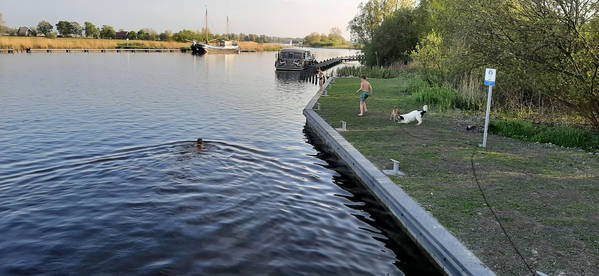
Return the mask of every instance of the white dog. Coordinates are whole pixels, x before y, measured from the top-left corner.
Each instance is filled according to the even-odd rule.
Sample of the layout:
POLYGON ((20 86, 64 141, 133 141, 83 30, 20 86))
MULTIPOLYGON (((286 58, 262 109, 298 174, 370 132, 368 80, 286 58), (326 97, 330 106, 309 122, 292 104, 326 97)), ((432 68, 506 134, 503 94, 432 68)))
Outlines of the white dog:
POLYGON ((423 110, 415 110, 410 112, 406 114, 403 114, 399 116, 399 123, 410 123, 414 121, 418 121, 418 125, 422 124, 422 119, 424 115, 428 110, 428 106, 424 105, 422 109, 423 110))

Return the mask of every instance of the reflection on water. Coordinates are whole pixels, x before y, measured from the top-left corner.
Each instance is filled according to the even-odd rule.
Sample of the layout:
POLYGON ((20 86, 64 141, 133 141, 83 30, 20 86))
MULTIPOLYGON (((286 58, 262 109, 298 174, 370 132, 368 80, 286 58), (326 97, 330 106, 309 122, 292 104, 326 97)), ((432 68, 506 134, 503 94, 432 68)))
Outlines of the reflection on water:
MULTIPOLYGON (((29 54, 0 56, 0 234, 0 274, 201 274, 285 275, 289 274, 398 275, 427 271, 430 264, 422 257, 415 257, 408 242, 396 237, 396 229, 385 222, 389 219, 358 185, 341 173, 343 169, 311 145, 303 132, 305 121, 301 111, 317 89, 313 83, 280 78, 274 72, 274 53, 243 53, 239 55, 130 54, 29 54), (198 151, 195 141, 199 136, 207 141, 205 149, 198 151)), ((325 50, 323 55, 333 55, 334 50, 325 50)))

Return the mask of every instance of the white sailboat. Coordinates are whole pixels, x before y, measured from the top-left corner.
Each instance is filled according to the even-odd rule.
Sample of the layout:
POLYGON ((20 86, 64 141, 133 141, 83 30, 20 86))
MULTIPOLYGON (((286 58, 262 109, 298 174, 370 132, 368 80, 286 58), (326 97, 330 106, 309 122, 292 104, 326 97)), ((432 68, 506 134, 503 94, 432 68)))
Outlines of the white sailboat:
MULTIPOLYGON (((200 43, 193 41, 191 48, 193 54, 197 54, 201 55, 206 54, 239 54, 240 50, 239 45, 233 45, 233 42, 229 40, 220 40, 217 45, 213 45, 209 44, 208 37, 208 12, 206 8, 206 17, 205 15, 206 20, 205 29, 206 39, 206 43, 200 43)), ((227 30, 228 28, 228 16, 227 18, 227 30)))

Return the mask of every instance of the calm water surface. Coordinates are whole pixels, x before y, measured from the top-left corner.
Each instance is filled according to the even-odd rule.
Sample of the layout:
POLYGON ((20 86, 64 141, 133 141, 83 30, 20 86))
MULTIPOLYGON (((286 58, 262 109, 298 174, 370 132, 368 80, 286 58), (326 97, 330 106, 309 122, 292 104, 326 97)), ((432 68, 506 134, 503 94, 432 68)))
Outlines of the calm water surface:
MULTIPOLYGON (((239 55, 194 57, 186 54, 21 54, 0 56, 0 274, 162 274, 355 275, 392 275, 430 273, 430 264, 415 251, 386 214, 365 191, 344 173, 344 167, 312 145, 304 131, 305 119, 300 111, 318 89, 314 84, 277 77, 274 71, 274 53, 248 53, 239 55), (193 142, 198 136, 208 140, 205 150, 198 150, 193 142)), ((322 50, 316 53, 321 58, 351 54, 343 50, 322 50)))

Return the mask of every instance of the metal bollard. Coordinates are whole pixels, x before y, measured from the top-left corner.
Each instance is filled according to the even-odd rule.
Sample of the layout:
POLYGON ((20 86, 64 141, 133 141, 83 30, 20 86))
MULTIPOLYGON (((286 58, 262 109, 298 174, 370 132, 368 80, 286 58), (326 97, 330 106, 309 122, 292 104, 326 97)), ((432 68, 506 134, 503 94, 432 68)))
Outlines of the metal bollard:
POLYGON ((400 162, 396 160, 392 159, 390 159, 393 163, 393 170, 384 170, 383 173, 394 176, 405 176, 405 173, 401 172, 399 169, 400 162))
POLYGON ((316 110, 319 110, 317 111, 321 110, 321 106, 320 103, 316 103, 317 107, 316 105, 316 110))
POLYGON ((347 131, 347 126, 345 121, 341 121, 341 128, 336 128, 336 130, 341 132, 342 131, 347 131))
POLYGON ((400 162, 396 160, 392 159, 391 160, 393 163, 393 171, 395 174, 399 173, 399 166, 400 162))

